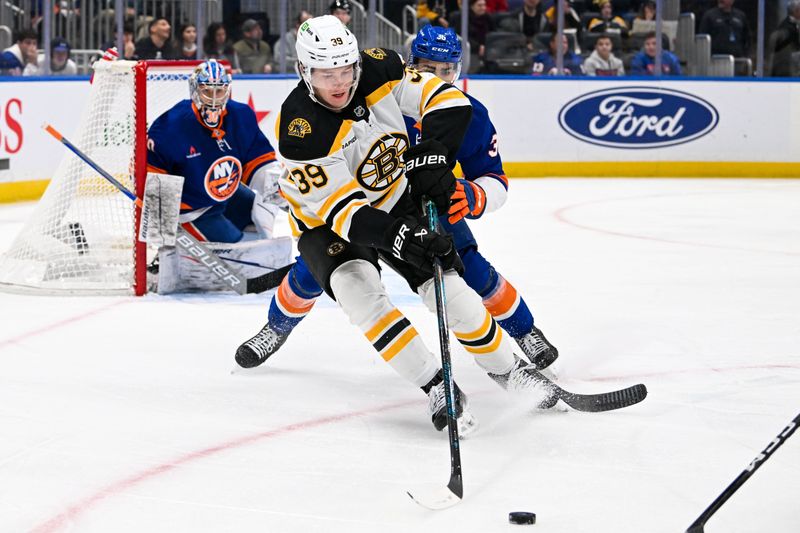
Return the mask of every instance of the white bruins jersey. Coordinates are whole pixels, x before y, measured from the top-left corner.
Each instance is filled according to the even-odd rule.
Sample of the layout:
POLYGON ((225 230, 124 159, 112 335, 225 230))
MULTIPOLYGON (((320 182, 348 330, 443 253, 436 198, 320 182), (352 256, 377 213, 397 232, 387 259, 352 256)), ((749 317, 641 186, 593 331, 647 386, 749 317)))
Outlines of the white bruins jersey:
MULTIPOLYGON (((362 73, 355 95, 349 105, 340 112, 334 112, 314 102, 309 96, 307 87, 302 80, 284 102, 276 126, 280 152, 289 173, 280 181, 280 188, 290 207, 289 214, 290 224, 296 237, 308 229, 327 224, 340 236, 347 239, 353 215, 362 207, 368 205, 386 212, 390 211, 402 196, 407 184, 400 155, 410 146, 403 115, 422 122, 423 134, 426 130, 426 117, 438 110, 470 107, 470 101, 460 91, 431 74, 423 73, 407 67, 395 52, 377 48, 361 51, 362 73)), ((447 129, 441 120, 437 120, 437 130, 447 129)), ((463 131, 452 136, 460 142, 463 131)))

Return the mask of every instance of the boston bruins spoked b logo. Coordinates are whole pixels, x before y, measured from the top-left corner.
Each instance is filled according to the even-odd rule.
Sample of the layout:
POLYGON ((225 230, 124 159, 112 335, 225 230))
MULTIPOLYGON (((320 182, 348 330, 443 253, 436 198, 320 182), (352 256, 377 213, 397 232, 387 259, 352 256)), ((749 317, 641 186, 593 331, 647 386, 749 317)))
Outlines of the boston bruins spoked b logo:
POLYGON ((372 191, 381 191, 386 189, 390 186, 402 175, 404 168, 400 156, 409 146, 408 137, 402 133, 396 132, 383 136, 373 144, 365 158, 359 166, 356 173, 356 177, 359 183, 365 188, 372 191))

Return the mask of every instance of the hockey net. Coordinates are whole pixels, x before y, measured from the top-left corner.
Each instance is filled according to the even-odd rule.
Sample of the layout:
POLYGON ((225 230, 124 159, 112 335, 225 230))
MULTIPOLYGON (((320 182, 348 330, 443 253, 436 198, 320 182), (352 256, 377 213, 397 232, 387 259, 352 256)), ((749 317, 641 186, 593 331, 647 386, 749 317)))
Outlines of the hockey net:
MULTIPOLYGON (((0 258, 0 288, 17 292, 36 292, 48 294, 143 294, 146 290, 147 248, 136 240, 139 214, 131 201, 81 160, 54 142, 52 150, 64 150, 64 156, 46 191, 27 222, 8 250, 0 258)), ((89 99, 75 133, 69 138, 73 143, 126 187, 141 197, 146 177, 146 130, 155 118, 179 101, 189 97, 188 78, 198 62, 184 61, 99 61, 95 63, 89 99)))

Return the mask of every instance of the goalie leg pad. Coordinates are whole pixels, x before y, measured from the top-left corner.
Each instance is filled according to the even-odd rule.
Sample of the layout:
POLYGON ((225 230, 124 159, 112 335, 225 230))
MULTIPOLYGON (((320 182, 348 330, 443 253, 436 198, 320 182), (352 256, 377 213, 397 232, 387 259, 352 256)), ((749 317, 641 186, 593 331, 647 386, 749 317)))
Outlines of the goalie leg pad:
POLYGON ((406 379, 419 387, 426 385, 438 371, 438 365, 436 359, 423 343, 416 330, 397 308, 393 306, 381 281, 377 268, 366 260, 354 260, 343 264, 332 273, 330 280, 330 286, 339 304, 347 315, 351 323, 360 328, 366 337, 383 359, 387 361, 393 369, 406 379))
MULTIPOLYGON (((512 345, 502 330, 484 307, 480 296, 468 287, 463 279, 453 269, 444 273, 444 279, 448 325, 464 348, 473 355, 477 364, 486 371, 495 374, 503 374, 510 371, 515 363, 512 345)), ((418 292, 431 312, 436 312, 435 288, 433 278, 419 287, 418 292)))
POLYGON ((274 227, 275 219, 280 210, 278 206, 266 200, 256 191, 251 211, 251 218, 253 223, 260 238, 265 239, 273 238, 274 233, 274 227))
MULTIPOLYGON (((251 278, 268 273, 291 262, 292 250, 292 241, 289 236, 275 239, 248 241, 236 243, 207 243, 209 249, 225 261, 234 264, 246 278, 251 278)), ((178 249, 171 247, 162 247, 159 252, 158 294, 168 294, 178 292, 201 292, 231 290, 227 286, 193 258, 182 254, 178 249)))
POLYGON ((148 173, 145 188, 139 232, 139 240, 155 247, 162 246, 174 246, 178 225, 182 191, 184 178, 180 176, 154 173, 148 173))

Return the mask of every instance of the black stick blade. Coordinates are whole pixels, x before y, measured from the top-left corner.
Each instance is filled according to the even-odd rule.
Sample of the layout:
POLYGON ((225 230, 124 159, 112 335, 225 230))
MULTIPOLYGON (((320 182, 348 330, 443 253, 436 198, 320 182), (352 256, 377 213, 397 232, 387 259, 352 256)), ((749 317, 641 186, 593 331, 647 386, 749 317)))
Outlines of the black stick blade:
POLYGON ((647 397, 647 390, 644 384, 638 384, 627 388, 610 392, 598 394, 578 394, 569 392, 562 389, 559 392, 559 397, 572 408, 579 411, 588 412, 601 412, 620 409, 642 402, 647 397))

